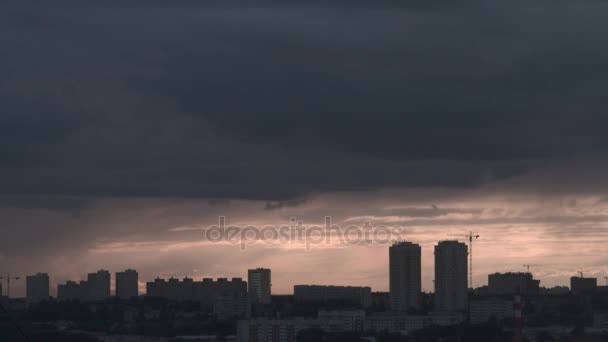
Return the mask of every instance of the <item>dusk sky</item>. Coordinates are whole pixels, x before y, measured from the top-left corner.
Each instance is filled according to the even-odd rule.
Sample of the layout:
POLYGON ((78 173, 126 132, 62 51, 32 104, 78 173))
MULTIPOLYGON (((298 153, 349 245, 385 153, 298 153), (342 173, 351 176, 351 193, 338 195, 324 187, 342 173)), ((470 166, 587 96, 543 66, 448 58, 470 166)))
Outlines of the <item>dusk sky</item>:
MULTIPOLYGON (((439 240, 457 239, 472 230, 481 235, 474 245, 474 285, 486 284, 488 272, 523 271, 526 263, 543 286, 567 285, 580 269, 603 285, 608 272, 608 19, 608 1, 599 0, 480 1, 476 0, 260 0, 138 0, 58 1, 2 0, 0 12, 0 273, 23 276, 37 272, 49 272, 53 296, 58 282, 85 279, 87 273, 103 268, 113 272, 137 268, 142 283, 160 277, 246 277, 248 267, 272 268, 273 293, 291 293, 295 284, 367 285, 375 291, 388 291, 388 244, 354 245, 335 243, 314 245, 308 252, 301 244, 260 243, 241 251, 237 245, 207 241, 203 229, 216 224, 220 215, 234 225, 288 225, 293 217, 307 224, 322 224, 327 215, 339 226, 371 224, 400 228, 403 239, 422 244, 423 290, 433 290, 433 247, 439 240)), ((17 281, 12 289, 15 296, 24 295, 24 281, 17 281)))

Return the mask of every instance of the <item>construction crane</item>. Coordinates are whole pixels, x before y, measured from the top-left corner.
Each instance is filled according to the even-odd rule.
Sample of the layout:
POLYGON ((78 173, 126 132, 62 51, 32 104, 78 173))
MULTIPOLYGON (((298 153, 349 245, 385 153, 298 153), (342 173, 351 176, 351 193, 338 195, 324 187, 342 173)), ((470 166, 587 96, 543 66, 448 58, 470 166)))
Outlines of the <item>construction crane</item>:
POLYGON ((0 276, 0 280, 6 280, 7 286, 7 297, 10 298, 10 286, 11 280, 18 280, 21 278, 19 277, 11 277, 10 273, 7 273, 6 277, 0 276))
POLYGON ((530 274, 530 268, 533 267, 537 266, 541 266, 542 265, 534 264, 524 264, 523 267, 526 268, 528 274, 529 272, 530 274))
MULTIPOLYGON (((468 235, 463 236, 468 240, 469 244, 469 253, 468 251, 469 259, 469 288, 473 289, 473 242, 480 237, 480 235, 473 232, 474 231, 469 231, 468 235)), ((453 236, 457 236, 462 237, 462 235, 450 235, 453 236)))

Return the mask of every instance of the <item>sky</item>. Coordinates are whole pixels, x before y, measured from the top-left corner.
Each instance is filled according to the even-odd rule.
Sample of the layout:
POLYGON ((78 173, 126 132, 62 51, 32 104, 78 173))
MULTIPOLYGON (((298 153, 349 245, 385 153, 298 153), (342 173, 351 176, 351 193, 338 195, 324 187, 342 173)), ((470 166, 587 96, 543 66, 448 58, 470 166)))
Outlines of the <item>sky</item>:
MULTIPOLYGON (((489 272, 522 271, 527 263, 544 286, 567 285, 578 270, 603 281, 608 274, 608 133, 608 98, 605 93, 608 71, 607 21, 608 2, 602 0, 454 1, 334 0, 322 1, 156 0, 54 1, 52 5, 34 0, 4 0, 0 6, 0 274, 24 275, 48 271, 52 286, 70 279, 79 280, 100 267, 114 272, 135 267, 142 283, 157 277, 244 277, 248 268, 271 267, 274 293, 291 293, 294 284, 366 285, 379 292, 388 290, 388 242, 355 244, 336 241, 311 245, 270 240, 246 245, 208 240, 205 232, 223 217, 228 224, 240 226, 290 225, 292 218, 307 225, 323 225, 327 216, 343 230, 350 225, 388 227, 401 239, 422 244, 423 290, 432 291, 434 244, 443 239, 462 239, 471 230, 481 235, 474 245, 474 285, 485 285, 489 272)), ((14 296, 23 295, 24 280, 12 283, 14 296)))

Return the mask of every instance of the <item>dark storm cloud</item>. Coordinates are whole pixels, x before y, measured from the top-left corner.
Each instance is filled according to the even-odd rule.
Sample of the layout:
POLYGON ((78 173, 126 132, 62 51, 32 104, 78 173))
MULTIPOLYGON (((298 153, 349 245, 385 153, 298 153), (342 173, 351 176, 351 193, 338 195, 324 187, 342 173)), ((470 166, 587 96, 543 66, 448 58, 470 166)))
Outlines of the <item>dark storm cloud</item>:
POLYGON ((394 208, 390 208, 385 211, 385 214, 390 215, 398 215, 398 217, 407 218, 437 218, 446 216, 452 214, 459 214, 478 215, 482 213, 484 209, 478 208, 467 209, 455 208, 440 208, 435 205, 428 207, 414 207, 394 208))
POLYGON ((92 205, 92 201, 82 198, 78 198, 59 196, 8 196, 6 197, 0 197, 0 207, 14 208, 30 210, 36 210, 40 209, 61 212, 67 212, 76 215, 85 210, 90 209, 92 205))
POLYGON ((146 1, 87 3, 61 0, 50 6, 32 1, 7 1, 1 14, 0 103, 0 183, 3 193, 135 196, 179 196, 266 199, 272 207, 314 191, 371 190, 383 187, 468 187, 520 177, 533 170, 546 168, 547 160, 575 159, 582 155, 594 163, 603 163, 608 141, 603 129, 608 125, 604 92, 608 71, 608 50, 605 46, 607 4, 590 1, 476 2, 417 1, 245 2, 146 1))
POLYGON ((46 101, 40 94, 32 93, 25 97, 4 90, 0 104, 2 112, 0 117, 0 166, 31 166, 36 163, 37 156, 35 151, 37 145, 52 144, 62 141, 64 136, 74 129, 75 123, 67 117, 65 112, 46 101))
POLYGON ((293 200, 280 201, 270 202, 266 202, 265 207, 264 205, 264 210, 275 210, 285 208, 290 208, 297 207, 306 203, 308 201, 305 199, 297 199, 293 200))

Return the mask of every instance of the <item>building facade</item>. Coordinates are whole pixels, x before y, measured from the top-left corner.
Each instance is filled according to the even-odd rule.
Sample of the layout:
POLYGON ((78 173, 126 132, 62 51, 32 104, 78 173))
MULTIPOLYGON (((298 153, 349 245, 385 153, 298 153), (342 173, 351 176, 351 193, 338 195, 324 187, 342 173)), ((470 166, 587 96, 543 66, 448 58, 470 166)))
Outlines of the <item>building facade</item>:
POLYGON ((129 269, 122 272, 116 272, 115 277, 116 297, 123 299, 128 299, 138 297, 138 273, 134 270, 129 269))
POLYGON ((27 276, 26 279, 26 299, 28 304, 37 303, 49 299, 50 295, 49 286, 49 278, 48 274, 44 273, 36 273, 38 274, 27 276))
POLYGON ((420 245, 409 242, 398 242, 389 247, 390 301, 392 310, 401 311, 406 311, 410 309, 416 309, 420 308, 421 283, 421 249, 420 245))
POLYGON ((89 273, 87 279, 86 285, 88 293, 88 301, 102 301, 108 298, 110 298, 111 294, 110 290, 111 286, 111 276, 108 270, 100 270, 95 273, 89 273))
POLYGON ((252 304, 270 304, 271 300, 271 269, 258 268, 248 270, 248 291, 250 298, 252 304))
POLYGON ((356 305, 365 308, 370 307, 372 302, 371 293, 371 287, 341 286, 311 285, 294 285, 294 300, 298 303, 306 303, 327 304, 331 303, 356 305))
POLYGON ((597 287, 597 278, 572 277, 570 279, 571 286, 570 287, 573 294, 579 294, 595 290, 597 287))
POLYGON ((226 278, 218 278, 216 282, 210 278, 205 278, 200 281, 195 281, 190 278, 185 278, 181 281, 173 277, 167 281, 163 279, 158 278, 151 282, 146 283, 146 296, 160 298, 177 301, 197 301, 201 303, 203 310, 210 312, 220 318, 249 317, 249 301, 247 291, 247 283, 240 278, 233 278, 229 280, 226 278))
POLYGON ((306 329, 315 329, 330 333, 347 332, 355 332, 362 327, 365 312, 356 312, 344 313, 335 312, 321 313, 322 317, 316 318, 293 318, 281 319, 259 318, 247 320, 240 320, 237 325, 237 342, 297 342, 297 337, 299 332, 306 329), (359 314, 364 316, 359 317, 359 314))
POLYGON ((520 272, 514 273, 511 272, 507 273, 496 273, 488 275, 488 291, 490 295, 513 295, 517 294, 524 295, 537 295, 539 291, 540 280, 535 280, 531 273, 526 273, 520 272))
POLYGON ((439 312, 447 312, 464 311, 467 307, 468 288, 467 281, 467 272, 468 264, 467 260, 468 254, 468 246, 464 243, 453 241, 442 241, 437 244, 434 249, 435 261, 435 310, 439 312))
POLYGON ((469 304, 470 311, 469 312, 471 324, 482 324, 492 320, 499 322, 513 317, 513 301, 511 300, 493 298, 493 299, 472 300, 469 304))
POLYGON ((85 281, 82 281, 79 283, 75 281, 68 281, 64 284, 59 284, 57 287, 57 301, 83 301, 87 299, 88 295, 87 287, 85 281))
POLYGON ((463 314, 458 312, 448 313, 433 313, 426 315, 412 315, 402 312, 376 312, 366 317, 364 328, 365 332, 380 333, 394 333, 405 334, 431 326, 448 326, 461 324, 463 321, 463 314))

